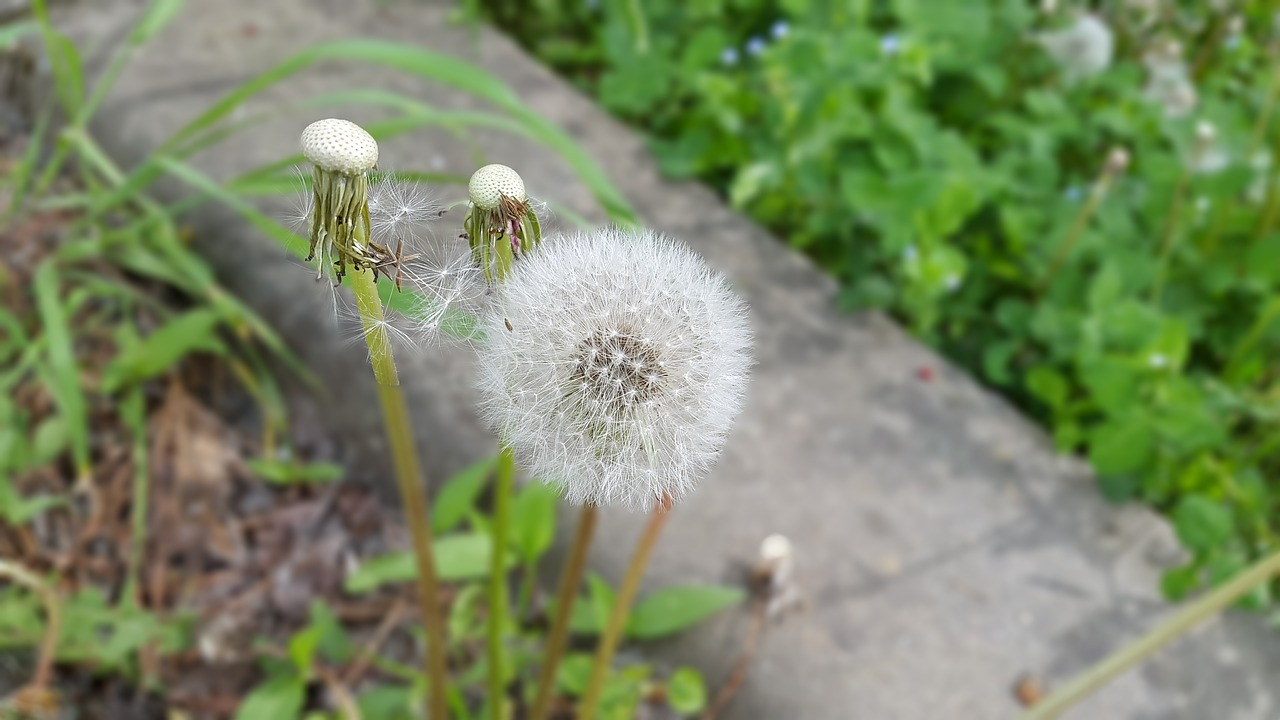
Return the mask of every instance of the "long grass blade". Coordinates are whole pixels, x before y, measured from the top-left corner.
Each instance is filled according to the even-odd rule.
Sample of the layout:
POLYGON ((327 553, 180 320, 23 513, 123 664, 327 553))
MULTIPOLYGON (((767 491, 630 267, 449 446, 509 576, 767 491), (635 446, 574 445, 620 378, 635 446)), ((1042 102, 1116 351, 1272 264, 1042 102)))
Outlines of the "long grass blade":
POLYGON ((84 396, 76 363, 67 313, 60 296, 58 273, 53 263, 47 259, 38 266, 33 279, 33 289, 45 339, 48 361, 41 373, 56 404, 67 424, 78 481, 87 481, 91 471, 87 401, 84 396))

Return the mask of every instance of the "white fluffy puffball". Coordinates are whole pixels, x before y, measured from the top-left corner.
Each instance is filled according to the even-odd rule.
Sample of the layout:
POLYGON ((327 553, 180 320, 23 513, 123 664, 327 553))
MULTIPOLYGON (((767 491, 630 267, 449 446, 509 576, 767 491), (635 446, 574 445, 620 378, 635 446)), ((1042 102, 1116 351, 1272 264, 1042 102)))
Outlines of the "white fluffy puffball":
POLYGON ((742 406, 749 371, 751 338, 745 304, 730 290, 725 280, 683 244, 652 232, 610 229, 549 238, 518 263, 500 285, 480 324, 486 338, 479 352, 478 371, 482 414, 514 452, 518 462, 534 476, 561 486, 568 501, 648 510, 668 495, 675 501, 690 492, 715 461, 742 406))

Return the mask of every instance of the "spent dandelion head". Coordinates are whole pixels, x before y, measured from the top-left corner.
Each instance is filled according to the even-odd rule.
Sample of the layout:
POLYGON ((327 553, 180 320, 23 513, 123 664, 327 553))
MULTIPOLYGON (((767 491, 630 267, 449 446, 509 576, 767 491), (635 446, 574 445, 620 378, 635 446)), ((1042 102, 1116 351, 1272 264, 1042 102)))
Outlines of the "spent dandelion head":
POLYGON ((485 338, 478 361, 483 414, 531 474, 561 485, 569 501, 649 509, 658 500, 686 495, 712 465, 741 406, 749 369, 750 336, 744 304, 706 264, 684 245, 654 233, 611 229, 552 238, 520 263, 495 287, 495 295, 480 321, 485 338))
POLYGON ((378 163, 378 145, 369 133, 350 121, 331 118, 314 122, 306 127, 301 136, 301 148, 304 156, 313 166, 313 204, 310 229, 308 262, 320 254, 321 276, 327 267, 333 267, 336 280, 340 283, 349 266, 357 270, 372 266, 368 247, 369 215, 368 199, 369 173, 378 163))
POLYGON ((464 225, 476 262, 491 283, 499 279, 510 269, 512 262, 531 246, 537 245, 541 239, 540 224, 528 198, 523 180, 512 168, 499 164, 489 164, 475 171, 468 184, 470 203, 464 225))

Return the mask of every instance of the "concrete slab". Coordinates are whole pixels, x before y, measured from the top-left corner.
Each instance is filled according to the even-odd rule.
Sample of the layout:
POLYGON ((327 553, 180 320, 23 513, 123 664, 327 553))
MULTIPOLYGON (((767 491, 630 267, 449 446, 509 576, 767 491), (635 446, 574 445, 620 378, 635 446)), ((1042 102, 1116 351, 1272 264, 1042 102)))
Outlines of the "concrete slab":
MULTIPOLYGON (((758 363, 747 409, 715 474, 674 516, 655 556, 647 586, 734 579, 766 534, 780 532, 793 539, 808 608, 770 627, 746 685, 727 716, 733 720, 1003 718, 1019 712, 1010 687, 1026 671, 1060 683, 1169 612, 1155 590, 1159 571, 1178 555, 1165 523, 1145 510, 1104 505, 1081 463, 1056 456, 1038 428, 877 314, 847 316, 832 310, 832 282, 698 184, 664 182, 642 141, 495 32, 451 25, 448 6, 436 0, 365 2, 330 0, 192 0, 175 23, 138 54, 94 126, 106 148, 124 162, 136 161, 222 93, 317 40, 364 36, 396 40, 469 59, 501 76, 525 102, 572 133, 612 176, 649 225, 685 239, 731 277, 751 303, 758 363), (935 370, 930 382, 916 375, 922 366, 935 370)), ((271 320, 334 390, 323 402, 334 425, 350 438, 352 472, 375 480, 382 472, 378 419, 361 349, 343 344, 323 295, 305 272, 258 233, 224 209, 206 208, 190 215, 200 246, 231 287, 271 320)), ((1232 613, 1106 689, 1069 716, 1076 719, 1273 718, 1280 715, 1280 638, 1256 616, 1232 613)), ((467 145, 439 132, 383 144, 383 165, 469 174, 480 155, 518 168, 534 195, 600 221, 589 194, 555 155, 520 138, 480 133, 467 145)), ((438 478, 493 447, 473 417, 465 352, 444 352, 400 361, 430 469, 438 478)), ((465 95, 381 69, 332 63, 279 85, 253 107, 304 100, 327 90, 358 87, 401 91, 441 109, 484 107, 465 95)), ((311 110, 262 125, 198 159, 198 167, 222 179, 293 152, 300 127, 323 111, 311 110)), ((727 672, 740 638, 746 613, 738 611, 650 650, 661 659, 699 665, 714 682, 727 672)), ((64 12, 67 30, 100 50, 117 41, 142 4, 136 0, 95 0, 64 12)), ((642 522, 639 516, 609 513, 591 562, 616 579, 642 522)), ((174 199, 189 191, 166 180, 159 192, 174 199)), ((289 200, 263 204, 283 215, 289 200)), ((356 120, 370 118, 368 111, 342 112, 356 120)))

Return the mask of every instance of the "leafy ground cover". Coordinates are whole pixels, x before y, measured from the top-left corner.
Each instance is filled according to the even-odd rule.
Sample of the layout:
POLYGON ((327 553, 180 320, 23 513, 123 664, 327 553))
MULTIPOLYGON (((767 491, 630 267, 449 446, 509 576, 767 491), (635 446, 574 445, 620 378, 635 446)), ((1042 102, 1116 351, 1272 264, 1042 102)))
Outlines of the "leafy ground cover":
MULTIPOLYGON (((1059 448, 1088 456, 1109 499, 1145 501, 1168 514, 1192 558, 1163 578, 1170 599, 1221 581, 1277 545, 1280 517, 1276 350, 1280 340, 1280 177, 1276 103, 1280 90, 1280 19, 1262 2, 1077 3, 769 0, 543 1, 485 3, 482 12, 621 117, 647 132, 665 173, 709 181, 738 207, 814 258, 842 283, 842 307, 888 309, 928 342, 1030 411, 1050 428, 1059 448)), ((1272 592, 1263 587, 1248 602, 1270 606, 1272 592)))

